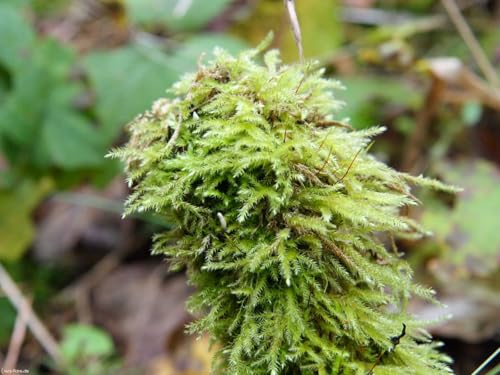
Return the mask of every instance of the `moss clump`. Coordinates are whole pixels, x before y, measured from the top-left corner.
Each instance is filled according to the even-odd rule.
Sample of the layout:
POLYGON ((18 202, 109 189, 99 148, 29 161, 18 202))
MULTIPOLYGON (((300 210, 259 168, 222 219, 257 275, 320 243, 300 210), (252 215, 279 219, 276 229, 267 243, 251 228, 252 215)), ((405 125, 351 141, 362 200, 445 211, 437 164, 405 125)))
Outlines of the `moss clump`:
POLYGON ((375 365, 374 374, 443 374, 449 372, 446 361, 415 319, 404 310, 408 300, 413 295, 432 299, 430 291, 412 282, 408 264, 382 244, 381 237, 420 236, 423 232, 415 222, 399 215, 400 207, 417 204, 407 183, 424 185, 443 190, 453 190, 436 181, 397 172, 368 154, 370 139, 384 130, 378 127, 357 132, 335 121, 335 112, 342 104, 334 98, 333 91, 342 87, 338 82, 323 78, 323 71, 313 66, 280 65, 278 51, 269 51, 264 56, 264 66, 255 62, 263 47, 234 57, 221 50, 216 50, 214 60, 174 85, 175 99, 159 99, 153 108, 130 123, 131 140, 124 148, 114 151, 114 156, 124 160, 133 192, 127 203, 127 213, 149 211, 159 214, 177 225, 171 232, 157 234, 154 241, 154 253, 168 255, 175 270, 186 268, 190 279, 199 291, 189 300, 189 308, 204 316, 189 327, 192 332, 208 332, 221 348, 215 367, 216 374, 366 374, 375 365), (403 323, 408 327, 397 346, 394 338, 401 334, 403 323))

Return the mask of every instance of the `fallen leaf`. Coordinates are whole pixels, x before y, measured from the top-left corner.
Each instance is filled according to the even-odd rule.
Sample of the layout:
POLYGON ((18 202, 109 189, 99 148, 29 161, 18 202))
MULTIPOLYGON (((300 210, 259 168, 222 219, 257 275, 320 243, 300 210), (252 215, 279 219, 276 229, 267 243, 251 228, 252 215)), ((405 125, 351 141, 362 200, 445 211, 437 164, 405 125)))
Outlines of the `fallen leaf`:
POLYGON ((183 335, 183 340, 177 342, 173 352, 169 355, 154 362, 152 366, 152 375, 212 375, 211 368, 212 359, 216 350, 210 347, 208 336, 203 336, 199 338, 183 335))
POLYGON ((447 84, 448 88, 443 94, 443 100, 451 102, 467 103, 474 100, 494 109, 500 110, 500 89, 493 87, 489 85, 464 65, 460 59, 451 57, 443 57, 424 60, 420 63, 421 67, 428 71, 431 75, 447 84))
POLYGON ((49 193, 52 188, 52 180, 44 179, 38 182, 34 182, 26 180, 17 185, 15 189, 6 189, 0 190, 0 228, 2 228, 0 234, 0 260, 14 261, 20 258, 28 249, 32 243, 35 233, 34 225, 31 218, 32 212, 42 199, 49 193))
POLYGON ((183 275, 164 277, 165 265, 143 264, 134 264, 121 267, 112 273, 98 285, 93 292, 94 312, 97 321, 111 332, 125 348, 125 359, 127 364, 135 366, 146 365, 155 359, 161 358, 168 354, 167 345, 179 330, 183 331, 185 326, 191 319, 185 308, 185 302, 192 291, 183 275))
POLYGON ((73 250, 78 242, 83 239, 96 245, 112 246, 116 241, 121 223, 119 212, 111 213, 96 206, 91 202, 104 198, 110 201, 122 201, 126 194, 126 186, 121 178, 117 178, 103 191, 98 191, 89 186, 84 186, 75 190, 71 198, 65 199, 55 197, 46 203, 44 215, 38 227, 33 251, 36 258, 43 261, 52 261, 59 258, 67 252, 73 250), (76 197, 80 197, 80 201, 77 201, 76 197))
POLYGON ((440 256, 434 260, 437 277, 446 282, 452 279, 466 278, 470 276, 485 277, 499 270, 500 260, 500 234, 498 217, 500 210, 500 172, 493 164, 481 160, 465 162, 441 164, 438 169, 446 182, 464 188, 463 192, 458 194, 456 203, 451 210, 438 200, 431 200, 422 217, 422 223, 436 234, 430 241, 440 249, 440 256))
POLYGON ((439 321, 439 323, 429 326, 430 333, 441 337, 456 338, 469 342, 478 343, 496 336, 500 333, 500 322, 497 318, 500 307, 500 300, 497 293, 481 284, 468 281, 467 283, 456 283, 439 293, 438 298, 441 304, 439 305, 426 303, 413 300, 410 305, 410 311, 419 317, 417 318, 429 321, 439 321), (450 318, 443 320, 447 316, 450 318))

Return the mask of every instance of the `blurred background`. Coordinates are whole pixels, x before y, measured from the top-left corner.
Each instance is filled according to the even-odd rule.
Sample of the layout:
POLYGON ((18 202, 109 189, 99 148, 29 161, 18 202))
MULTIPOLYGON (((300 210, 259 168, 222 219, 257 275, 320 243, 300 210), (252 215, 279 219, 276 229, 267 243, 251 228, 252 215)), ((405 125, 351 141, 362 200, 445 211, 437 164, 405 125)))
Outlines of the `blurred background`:
MULTIPOLYGON (((109 149, 126 141, 125 124, 145 109, 184 73, 196 69, 199 56, 219 46, 235 53, 259 42, 271 30, 286 62, 297 62, 297 53, 282 0, 0 0, 0 363, 4 369, 26 369, 31 374, 68 374, 75 375, 134 374, 171 375, 209 374, 210 353, 207 338, 197 340, 184 334, 184 325, 191 320, 183 305, 191 291, 183 274, 170 274, 165 259, 149 256, 150 236, 170 226, 160 218, 147 215, 122 220, 123 202, 128 193, 119 162, 103 158, 109 149)), ((447 308, 415 301, 409 308, 422 319, 435 320, 452 313, 452 318, 432 324, 431 333, 445 344, 442 350, 453 358, 456 374, 469 374, 499 347, 500 275, 500 1, 488 0, 296 0, 306 57, 319 60, 329 75, 342 81, 347 89, 336 94, 347 103, 337 118, 348 118, 356 129, 382 124, 388 128, 371 149, 377 156, 399 170, 436 177, 466 189, 457 196, 415 191, 425 206, 407 211, 435 234, 422 241, 399 241, 398 246, 413 266, 417 281, 433 287, 447 308)), ((494 363, 480 373, 498 374, 500 370, 494 363)))

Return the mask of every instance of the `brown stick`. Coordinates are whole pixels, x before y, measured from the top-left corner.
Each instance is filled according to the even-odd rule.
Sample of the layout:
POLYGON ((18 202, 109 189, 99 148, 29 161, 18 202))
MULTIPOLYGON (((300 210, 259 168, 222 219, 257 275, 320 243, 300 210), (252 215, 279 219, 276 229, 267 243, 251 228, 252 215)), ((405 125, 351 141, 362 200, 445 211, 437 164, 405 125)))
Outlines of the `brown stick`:
POLYGON ((93 324, 93 319, 91 301, 91 292, 94 287, 119 266, 122 262, 135 248, 136 243, 127 234, 132 232, 133 222, 127 220, 121 222, 120 234, 120 238, 115 248, 100 260, 86 273, 75 282, 62 290, 55 298, 56 301, 74 301, 77 315, 79 323, 93 324))
POLYGON ((447 87, 442 94, 442 99, 445 101, 463 103, 470 100, 477 100, 494 109, 500 110, 500 89, 493 87, 470 70, 457 58, 434 58, 426 60, 430 74, 445 82, 447 87))
POLYGON ((172 136, 168 142, 166 148, 168 149, 173 147, 174 146, 176 141, 179 136, 182 125, 183 124, 182 119, 182 115, 179 115, 179 121, 178 125, 175 130, 172 136))
POLYGON ((351 270, 356 270, 357 268, 351 258, 344 253, 334 242, 330 240, 323 237, 320 238, 320 239, 324 246, 328 249, 339 259, 351 270))
POLYGON ((63 301, 74 301, 79 322, 89 324, 93 322, 90 294, 93 288, 120 265, 124 259, 135 249, 135 243, 127 234, 132 232, 133 222, 129 221, 122 221, 120 232, 120 239, 117 244, 116 248, 104 257, 89 271, 74 283, 66 287, 56 296, 56 300, 63 301))
POLYGON ((333 149, 333 147, 330 147, 330 149, 328 155, 320 169, 316 172, 316 175, 322 172, 324 168, 328 163, 332 153, 333 149))
POLYGON ((285 5, 287 10, 295 41, 298 49, 300 62, 303 63, 304 61, 304 55, 303 51, 301 31, 295 7, 295 3, 294 0, 284 0, 285 5))
MULTIPOLYGON (((355 161, 361 152, 364 148, 360 148, 352 159, 348 167, 345 172, 340 179, 338 179, 337 183, 339 183, 343 181, 343 180, 347 175, 351 169, 355 161)), ((368 146, 371 147, 371 146, 372 145, 368 146)))
POLYGON ((91 289, 100 281, 114 270, 120 264, 122 260, 128 253, 124 251, 116 251, 110 253, 100 260, 93 268, 74 284, 70 285, 61 292, 58 297, 63 299, 70 298, 76 298, 82 289, 86 291, 91 289))
POLYGON ((330 121, 319 121, 314 124, 318 127, 328 127, 332 126, 345 128, 348 129, 353 130, 353 128, 351 125, 347 124, 338 121, 332 120, 328 120, 330 121))
POLYGON ((403 157, 401 168, 403 171, 410 172, 415 172, 416 166, 422 151, 423 146, 428 134, 429 129, 437 111, 440 102, 440 98, 443 88, 443 83, 439 78, 432 77, 431 86, 426 96, 423 106, 418 113, 417 116, 414 130, 409 139, 405 148, 406 152, 403 157))
POLYGON ((11 338, 6 358, 3 366, 7 369, 13 369, 16 367, 23 342, 25 337, 27 325, 27 321, 28 313, 27 308, 29 305, 27 302, 18 313, 13 332, 11 338))
POLYGON ((320 186, 324 187, 328 186, 318 178, 316 174, 309 169, 306 165, 300 163, 296 163, 295 166, 300 172, 302 172, 305 177, 309 178, 310 181, 315 183, 320 186))
POLYGON ((462 38, 469 49, 473 57, 486 78, 492 86, 499 86, 499 80, 495 70, 491 64, 469 26, 463 16, 458 6, 454 0, 441 0, 443 5, 462 38))
POLYGON ((56 341, 32 309, 26 299, 22 294, 1 263, 0 264, 0 286, 4 291, 8 299, 17 310, 19 312, 25 309, 27 314, 26 323, 35 337, 44 349, 52 358, 56 363, 60 363, 62 358, 60 352, 59 347, 56 341))

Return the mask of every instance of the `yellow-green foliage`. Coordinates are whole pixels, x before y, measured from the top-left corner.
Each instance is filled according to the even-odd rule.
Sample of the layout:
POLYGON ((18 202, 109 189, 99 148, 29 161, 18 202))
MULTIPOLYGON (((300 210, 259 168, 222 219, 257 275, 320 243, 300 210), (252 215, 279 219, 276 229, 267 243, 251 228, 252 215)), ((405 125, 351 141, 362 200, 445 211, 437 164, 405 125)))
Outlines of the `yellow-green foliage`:
POLYGON ((323 77, 323 71, 312 65, 280 65, 278 51, 266 52, 263 66, 256 62, 263 47, 234 57, 221 50, 216 50, 214 60, 200 67, 197 73, 184 78, 173 87, 174 99, 159 99, 150 110, 130 123, 131 141, 112 155, 124 160, 133 192, 127 204, 127 213, 149 211, 162 215, 177 225, 171 232, 157 234, 154 243, 154 253, 167 255, 175 269, 186 268, 191 281, 198 289, 189 302, 191 310, 203 313, 203 317, 189 327, 192 332, 208 332, 221 348, 215 367, 217 374, 365 374, 375 365, 374 374, 443 374, 449 372, 446 361, 415 319, 404 310, 411 295, 432 298, 431 291, 413 283, 408 264, 392 251, 386 250, 381 239, 398 235, 417 236, 423 232, 415 222, 398 214, 402 206, 415 204, 408 182, 445 190, 453 190, 436 181, 397 172, 367 153, 371 138, 384 130, 378 127, 357 132, 335 121, 335 112, 343 104, 335 100, 334 90, 341 88, 340 83, 323 77), (408 326, 407 333, 397 346, 390 340, 401 333, 403 322, 408 326))

